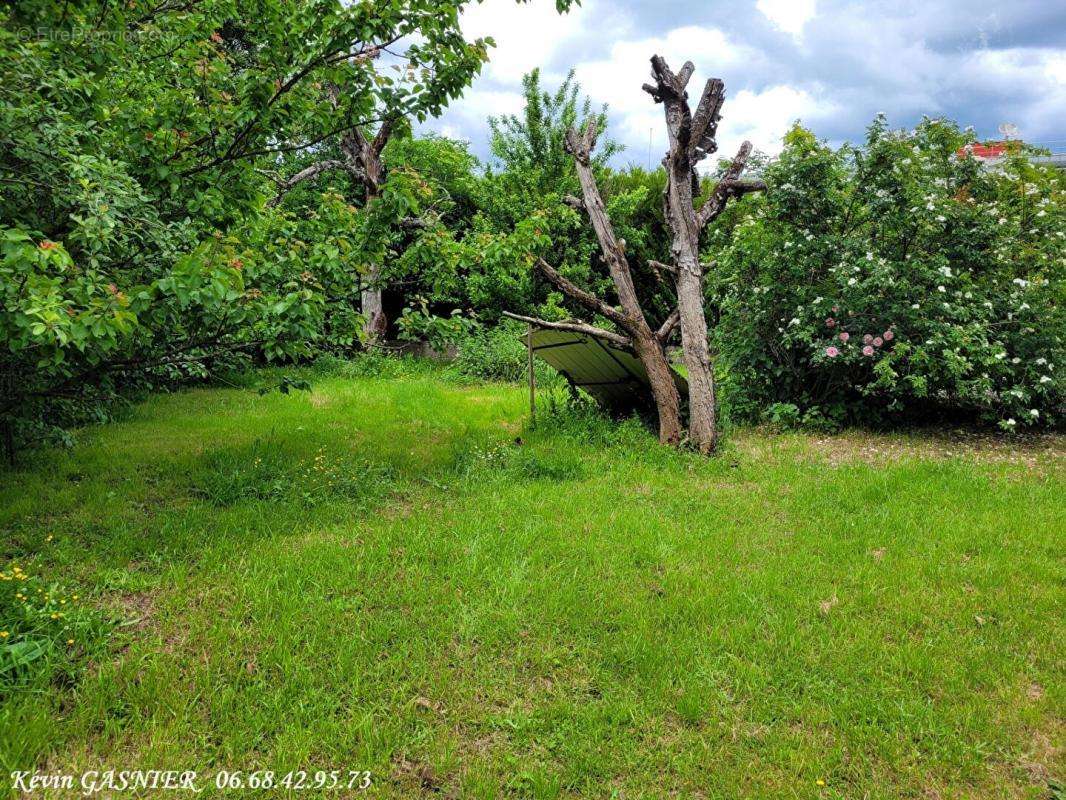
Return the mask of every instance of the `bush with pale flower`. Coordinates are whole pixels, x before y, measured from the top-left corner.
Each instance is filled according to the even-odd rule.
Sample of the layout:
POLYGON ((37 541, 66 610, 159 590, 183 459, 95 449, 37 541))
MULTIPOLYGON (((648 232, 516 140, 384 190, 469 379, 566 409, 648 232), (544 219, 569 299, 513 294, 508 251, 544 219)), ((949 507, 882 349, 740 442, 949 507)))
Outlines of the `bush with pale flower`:
POLYGON ((957 152, 972 138, 949 122, 928 119, 912 131, 893 131, 878 117, 862 146, 832 149, 798 126, 787 136, 784 152, 764 173, 770 190, 737 206, 709 239, 708 260, 718 261, 707 290, 720 318, 714 329, 727 409, 734 418, 762 419, 770 408, 789 403, 799 409, 798 420, 825 424, 898 424, 942 420, 982 422, 1009 430, 1062 424, 1066 412, 1066 177, 1052 169, 1033 165, 1021 150, 994 171, 957 152))

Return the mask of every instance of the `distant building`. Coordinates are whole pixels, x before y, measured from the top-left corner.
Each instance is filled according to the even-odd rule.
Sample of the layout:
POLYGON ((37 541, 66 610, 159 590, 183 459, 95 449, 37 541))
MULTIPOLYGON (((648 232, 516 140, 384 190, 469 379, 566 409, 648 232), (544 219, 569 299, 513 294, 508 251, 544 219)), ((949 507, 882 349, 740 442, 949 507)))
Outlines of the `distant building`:
MULTIPOLYGON (((1010 153, 1018 151, 1023 143, 1018 140, 1006 140, 981 143, 972 143, 961 148, 956 152, 959 158, 973 158, 990 167, 997 165, 1010 153)), ((1029 158, 1033 164, 1049 164, 1060 169, 1066 170, 1066 153, 1061 153, 1048 156, 1033 156, 1029 158)))
POLYGON ((1000 160, 1013 150, 1017 150, 1020 146, 1020 142, 1002 141, 1001 142, 973 143, 960 148, 957 152, 958 158, 971 157, 982 162, 996 162, 1000 160))

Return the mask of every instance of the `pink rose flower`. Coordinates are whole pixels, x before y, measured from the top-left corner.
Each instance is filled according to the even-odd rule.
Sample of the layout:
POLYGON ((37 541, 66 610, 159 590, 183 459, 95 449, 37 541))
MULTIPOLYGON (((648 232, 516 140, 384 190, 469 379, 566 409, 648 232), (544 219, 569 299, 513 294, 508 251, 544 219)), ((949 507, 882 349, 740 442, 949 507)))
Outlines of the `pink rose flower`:
POLYGON ((844 331, 839 334, 840 341, 845 342, 849 341, 850 335, 848 332, 844 331))
POLYGON ((863 355, 868 356, 872 356, 874 352, 874 347, 867 345, 862 348, 863 355))
POLYGON ((834 346, 830 346, 826 348, 825 352, 828 357, 833 358, 839 355, 839 350, 834 346))
POLYGON ((867 333, 863 337, 863 341, 865 344, 869 344, 873 341, 873 337, 872 335, 867 333))
POLYGON ((839 306, 834 305, 832 308, 832 310, 834 313, 838 313, 839 311, 839 306))
POLYGON ((873 345, 877 347, 881 347, 883 343, 883 341, 881 337, 875 337, 873 340, 873 345))
POLYGON ((891 329, 887 330, 883 333, 883 337, 885 341, 891 341, 894 337, 894 333, 891 329))
POLYGON ((825 321, 826 326, 831 328, 835 326, 836 322, 833 318, 827 318, 825 321))

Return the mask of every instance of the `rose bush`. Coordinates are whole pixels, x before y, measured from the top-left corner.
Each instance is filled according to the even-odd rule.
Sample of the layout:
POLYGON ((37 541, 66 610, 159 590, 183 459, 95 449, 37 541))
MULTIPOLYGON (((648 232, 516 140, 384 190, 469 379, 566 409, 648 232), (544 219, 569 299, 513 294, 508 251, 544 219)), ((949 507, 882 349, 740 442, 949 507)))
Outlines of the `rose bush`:
POLYGON ((948 122, 927 119, 913 131, 893 131, 879 116, 862 146, 832 149, 798 126, 789 133, 782 156, 765 170, 770 192, 739 207, 731 223, 736 233, 731 245, 726 230, 710 240, 718 267, 708 288, 720 316, 716 340, 729 410, 737 418, 760 419, 775 404, 795 404, 800 422, 884 424, 953 419, 994 423, 1007 430, 1061 423, 1066 399, 1061 375, 1066 335, 1066 201, 1061 173, 1031 164, 1021 146, 1002 163, 991 167, 960 152, 973 136, 948 122))

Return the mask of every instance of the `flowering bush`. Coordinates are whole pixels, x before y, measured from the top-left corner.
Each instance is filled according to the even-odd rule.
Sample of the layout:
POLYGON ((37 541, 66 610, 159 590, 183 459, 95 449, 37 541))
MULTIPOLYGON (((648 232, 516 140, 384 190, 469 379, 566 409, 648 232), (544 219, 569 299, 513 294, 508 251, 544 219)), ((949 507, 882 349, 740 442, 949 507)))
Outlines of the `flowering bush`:
POLYGON ((719 307, 718 347, 726 376, 724 389, 734 417, 761 418, 774 403, 794 403, 803 423, 881 423, 953 418, 994 423, 1007 430, 1062 422, 1065 399, 1062 375, 1066 329, 1066 197, 1060 173, 1032 165, 1021 149, 993 169, 958 153, 973 137, 947 122, 926 120, 911 132, 891 131, 880 116, 871 126, 863 147, 832 150, 798 126, 788 135, 782 156, 765 171, 770 191, 752 204, 738 207, 733 243, 720 231, 715 282, 708 287, 719 307))

